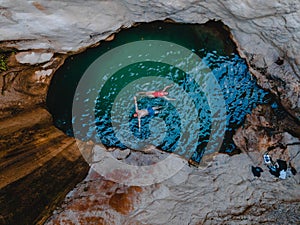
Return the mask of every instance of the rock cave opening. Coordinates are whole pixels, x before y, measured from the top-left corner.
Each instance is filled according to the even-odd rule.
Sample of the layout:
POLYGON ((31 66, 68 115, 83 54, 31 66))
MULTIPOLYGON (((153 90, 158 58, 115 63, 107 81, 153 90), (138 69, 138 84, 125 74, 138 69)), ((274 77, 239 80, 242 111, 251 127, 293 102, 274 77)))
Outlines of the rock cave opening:
MULTIPOLYGON (((121 130, 126 130, 139 140, 147 140, 150 136, 154 136, 153 145, 166 152, 174 152, 183 156, 188 150, 184 149, 180 152, 175 152, 182 136, 187 136, 184 140, 189 145, 196 138, 196 147, 194 152, 188 155, 192 161, 199 164, 212 134, 212 123, 225 120, 225 132, 214 131, 214 135, 223 137, 219 152, 235 154, 240 152, 234 143, 232 137, 235 130, 243 124, 246 115, 250 113, 253 108, 260 104, 271 104, 274 108, 278 107, 271 94, 260 88, 248 70, 245 60, 240 57, 230 36, 229 30, 221 21, 210 21, 205 24, 184 24, 162 21, 157 21, 149 23, 140 23, 128 29, 123 29, 115 35, 113 41, 103 41, 96 47, 90 48, 79 54, 68 57, 63 65, 57 70, 52 79, 47 98, 47 106, 53 117, 55 126, 70 136, 75 136, 85 141, 101 142, 108 147, 129 148, 116 133, 112 123, 117 123, 121 130), (182 46, 199 57, 209 70, 208 74, 216 79, 220 88, 225 104, 225 118, 218 118, 218 112, 212 113, 211 106, 206 92, 213 92, 214 87, 204 90, 195 80, 190 74, 174 66, 158 61, 141 60, 116 70, 98 90, 94 85, 100 82, 95 75, 93 80, 89 80, 84 93, 78 93, 78 84, 89 67, 99 58, 115 48, 131 42, 157 40, 182 46), (138 106, 142 108, 157 106, 161 107, 160 113, 154 118, 146 117, 141 120, 142 128, 138 130, 138 121, 132 117, 135 111, 131 92, 148 91, 156 88, 160 89, 172 83, 176 88, 171 87, 169 92, 170 96, 176 98, 177 106, 174 102, 161 98, 139 97, 138 106), (181 98, 181 92, 186 93, 187 98, 192 101, 195 109, 192 113, 196 113, 197 121, 192 115, 187 101, 181 98), (77 103, 83 107, 80 117, 72 115, 72 106, 80 99, 77 103), (119 110, 123 108, 127 109, 112 120, 112 110, 119 110), (81 121, 81 129, 74 131, 73 126, 75 121, 81 121), (196 123, 197 132, 182 130, 192 126, 196 123), (153 122, 157 123, 164 122, 166 129, 162 131, 161 126, 156 126, 153 122), (93 99, 88 98, 90 92, 95 92, 97 97, 93 99), (86 106, 89 102, 94 102, 94 107, 86 106), (186 127, 182 129, 182 123, 187 120, 186 127), (127 96, 129 98, 125 99, 119 95, 127 96), (156 139, 160 139, 161 143, 157 143, 156 139), (116 103, 117 98, 122 100, 116 103)), ((112 60, 118 62, 116 58, 107 58, 107 61, 102 60, 99 69, 110 64, 112 60)), ((119 55, 128 58, 132 57, 131 52, 123 52, 119 55)))

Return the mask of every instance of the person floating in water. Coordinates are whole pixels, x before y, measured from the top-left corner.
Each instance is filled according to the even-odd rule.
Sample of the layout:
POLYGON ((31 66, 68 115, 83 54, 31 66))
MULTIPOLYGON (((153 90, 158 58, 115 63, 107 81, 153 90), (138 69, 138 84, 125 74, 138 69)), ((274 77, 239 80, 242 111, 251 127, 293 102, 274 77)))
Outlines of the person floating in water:
POLYGON ((139 130, 140 132, 141 124, 141 118, 147 116, 154 116, 154 115, 159 113, 160 111, 156 110, 162 108, 160 107, 147 107, 147 109, 138 109, 137 101, 136 96, 134 96, 135 112, 133 116, 138 118, 138 124, 139 130))
POLYGON ((162 90, 158 91, 154 91, 140 92, 136 93, 139 95, 143 95, 151 98, 159 98, 157 97, 165 98, 167 100, 177 100, 173 98, 168 98, 167 96, 169 93, 165 91, 169 88, 173 86, 174 85, 169 85, 167 86, 162 90))

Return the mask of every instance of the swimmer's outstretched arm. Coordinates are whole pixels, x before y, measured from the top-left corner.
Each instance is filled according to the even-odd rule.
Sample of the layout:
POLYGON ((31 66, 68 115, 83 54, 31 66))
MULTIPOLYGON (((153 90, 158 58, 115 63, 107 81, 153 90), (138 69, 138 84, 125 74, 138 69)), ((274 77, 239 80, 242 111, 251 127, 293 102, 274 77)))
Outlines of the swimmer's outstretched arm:
POLYGON ((135 110, 138 115, 138 122, 139 132, 140 130, 141 125, 141 121, 140 114, 137 112, 139 111, 137 103, 136 96, 134 96, 134 98, 135 110))
POLYGON ((139 115, 138 118, 138 123, 139 131, 140 133, 141 125, 141 119, 139 115))
POLYGON ((137 103, 136 96, 134 96, 134 101, 136 114, 138 111, 138 107, 137 103))
POLYGON ((161 91, 165 91, 169 88, 173 86, 173 84, 167 86, 161 91))

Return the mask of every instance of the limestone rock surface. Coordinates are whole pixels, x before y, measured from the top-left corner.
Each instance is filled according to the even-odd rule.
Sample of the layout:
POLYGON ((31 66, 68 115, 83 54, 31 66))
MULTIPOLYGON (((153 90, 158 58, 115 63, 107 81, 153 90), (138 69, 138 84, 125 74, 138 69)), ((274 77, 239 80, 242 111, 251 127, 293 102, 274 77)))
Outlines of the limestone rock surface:
MULTIPOLYGON (((246 154, 231 156, 221 154, 215 157, 211 164, 204 170, 193 168, 186 166, 173 177, 160 183, 143 187, 121 185, 105 179, 92 170, 90 170, 89 176, 72 191, 67 196, 63 205, 56 209, 53 216, 48 220, 47 225, 60 224, 89 224, 100 220, 102 224, 143 224, 160 225, 173 224, 177 225, 188 224, 257 224, 261 223, 270 224, 298 224, 299 220, 299 204, 300 198, 299 189, 300 175, 283 180, 276 179, 266 171, 266 167, 261 166, 265 171, 258 180, 251 174, 252 158, 258 158, 257 153, 251 153, 251 158, 246 154), (291 210, 295 211, 286 213, 291 210), (117 197, 117 205, 115 203, 117 197)), ((299 168, 299 162, 296 167, 299 168)))
POLYGON ((46 62, 51 61, 49 60, 53 57, 53 53, 45 53, 47 52, 42 53, 34 52, 21 52, 15 55, 16 58, 19 63, 25 64, 27 63, 32 65, 46 62))

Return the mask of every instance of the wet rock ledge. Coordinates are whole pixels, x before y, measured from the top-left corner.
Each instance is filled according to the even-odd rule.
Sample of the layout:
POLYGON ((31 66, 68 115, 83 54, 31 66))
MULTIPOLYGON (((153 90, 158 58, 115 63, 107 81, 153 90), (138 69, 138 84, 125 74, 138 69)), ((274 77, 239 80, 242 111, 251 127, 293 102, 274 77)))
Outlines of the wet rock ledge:
POLYGON ((279 0, 253 1, 244 0, 210 1, 183 1, 179 0, 165 1, 156 0, 150 1, 133 0, 111 1, 100 1, 88 0, 83 3, 79 1, 17 1, 3 0, 0 7, 0 89, 0 224, 42 224, 70 190, 87 175, 88 167, 78 151, 74 139, 68 137, 52 125, 51 117, 44 106, 49 84, 54 73, 68 55, 72 55, 98 43, 122 28, 129 27, 138 22, 146 22, 169 19, 183 23, 204 23, 210 20, 220 20, 229 28, 241 54, 247 61, 253 76, 257 78, 260 86, 273 93, 286 114, 281 118, 274 118, 269 109, 258 108, 247 118, 246 125, 238 130, 235 136, 236 145, 245 152, 231 157, 221 154, 213 157, 205 170, 197 169, 187 166, 172 178, 161 183, 146 187, 127 187, 106 180, 90 170, 88 177, 67 196, 64 202, 46 224, 238 224, 260 223, 271 224, 298 224, 300 220, 299 173, 294 177, 285 181, 272 177, 262 163, 261 155, 265 148, 281 143, 285 145, 286 149, 277 148, 276 156, 291 159, 296 169, 300 171, 299 145, 286 145, 299 142, 300 98, 300 34, 299 30, 300 16, 300 5, 298 0, 283 1, 279 0), (251 165, 259 165, 265 170, 261 178, 257 179, 250 172, 251 165))

